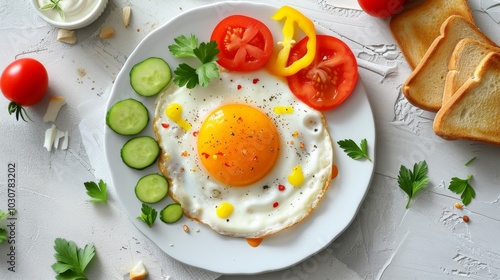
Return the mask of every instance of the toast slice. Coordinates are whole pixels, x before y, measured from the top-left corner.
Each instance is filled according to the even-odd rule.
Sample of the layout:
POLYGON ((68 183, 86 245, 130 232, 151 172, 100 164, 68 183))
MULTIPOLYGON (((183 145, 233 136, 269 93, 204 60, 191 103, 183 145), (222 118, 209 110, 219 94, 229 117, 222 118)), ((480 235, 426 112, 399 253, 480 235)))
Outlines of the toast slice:
POLYGON ((412 69, 416 67, 425 54, 427 50, 432 43, 440 34, 439 29, 446 20, 453 15, 459 15, 465 18, 471 22, 474 22, 473 14, 468 4, 467 0, 427 0, 414 5, 409 6, 402 11, 391 18, 390 24, 390 28, 393 35, 406 60, 412 69))
POLYGON ((467 38, 475 39, 486 44, 495 45, 491 40, 478 29, 475 25, 465 18, 461 16, 454 15, 448 18, 442 25, 440 31, 441 35, 436 38, 429 48, 420 62, 408 78, 403 86, 402 91, 410 103, 425 110, 432 111, 437 111, 441 108, 446 77, 451 56, 456 46, 460 40, 467 38))
POLYGON ((500 52, 500 48, 489 44, 485 44, 469 38, 467 38, 460 41, 455 48, 452 54, 449 64, 448 71, 445 82, 443 97, 443 104, 445 104, 456 91, 469 79, 473 78, 475 70, 481 61, 491 52, 500 52))
POLYGON ((500 145, 500 53, 489 53, 481 62, 478 66, 474 74, 474 78, 468 80, 450 99, 437 113, 433 124, 433 128, 436 134, 446 139, 464 139, 483 142, 500 145))

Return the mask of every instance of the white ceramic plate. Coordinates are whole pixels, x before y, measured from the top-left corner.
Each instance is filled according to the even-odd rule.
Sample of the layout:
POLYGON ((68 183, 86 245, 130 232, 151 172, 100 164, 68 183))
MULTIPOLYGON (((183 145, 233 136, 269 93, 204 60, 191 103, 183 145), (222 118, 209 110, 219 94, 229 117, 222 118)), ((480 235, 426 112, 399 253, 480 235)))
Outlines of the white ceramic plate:
MULTIPOLYGON (((336 142, 343 139, 352 139, 359 143, 361 139, 366 138, 373 159, 375 148, 375 130, 372 112, 361 81, 359 81, 353 93, 342 106, 324 115, 327 119, 331 135, 335 144, 335 162, 339 170, 339 175, 333 182, 321 203, 309 218, 291 228, 265 239, 260 246, 255 248, 248 245, 245 239, 227 237, 217 234, 206 226, 185 218, 173 225, 166 225, 158 219, 152 228, 135 218, 140 214, 141 203, 135 196, 134 187, 139 178, 150 173, 159 172, 156 164, 142 171, 132 170, 124 165, 120 157, 120 149, 130 137, 119 136, 106 127, 105 136, 105 150, 112 178, 112 183, 133 224, 171 257, 190 265, 225 274, 254 274, 286 268, 316 253, 329 244, 348 227, 355 216, 369 187, 375 165, 368 161, 356 161, 348 157, 338 146, 336 142), (189 233, 185 233, 182 228, 183 223, 190 228, 189 233)), ((232 14, 242 14, 259 19, 267 25, 273 33, 274 38, 281 38, 282 23, 269 19, 276 11, 278 7, 247 2, 223 2, 191 10, 173 19, 150 34, 140 43, 128 59, 118 76, 112 90, 107 109, 117 101, 132 97, 144 103, 150 109, 150 118, 153 119, 155 97, 145 98, 138 95, 133 91, 129 83, 129 73, 132 66, 148 57, 154 56, 163 57, 174 69, 179 63, 169 52, 167 46, 173 43, 173 39, 179 35, 195 34, 202 41, 208 41, 213 27, 223 18, 232 14)), ((171 202, 170 198, 152 206, 159 210, 171 202)), ((154 136, 151 123, 142 134, 154 136)))

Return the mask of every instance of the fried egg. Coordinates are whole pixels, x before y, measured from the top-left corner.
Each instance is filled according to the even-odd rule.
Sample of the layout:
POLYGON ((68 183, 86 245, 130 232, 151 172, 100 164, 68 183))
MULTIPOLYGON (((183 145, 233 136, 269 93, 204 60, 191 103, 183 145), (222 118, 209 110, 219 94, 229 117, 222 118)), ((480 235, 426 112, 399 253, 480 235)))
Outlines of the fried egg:
POLYGON ((171 84, 157 97, 154 125, 155 134, 162 151, 159 160, 159 169, 170 182, 169 195, 183 206, 185 215, 209 226, 218 233, 234 237, 261 238, 285 229, 303 220, 319 203, 331 181, 333 164, 333 146, 323 114, 307 106, 293 95, 284 81, 262 70, 246 73, 221 72, 220 78, 212 80, 208 86, 189 89, 171 84))

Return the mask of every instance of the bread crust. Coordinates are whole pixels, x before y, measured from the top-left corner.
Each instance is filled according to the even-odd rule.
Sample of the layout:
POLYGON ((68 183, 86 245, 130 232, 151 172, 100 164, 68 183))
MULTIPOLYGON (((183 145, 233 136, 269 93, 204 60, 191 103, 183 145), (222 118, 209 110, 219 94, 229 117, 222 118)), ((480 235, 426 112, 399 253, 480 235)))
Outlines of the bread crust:
POLYGON ((478 41, 494 46, 496 44, 480 31, 474 23, 461 16, 453 15, 448 18, 442 25, 440 29, 440 35, 433 42, 420 62, 408 78, 403 86, 402 91, 409 102, 422 109, 435 112, 441 108, 446 78, 448 71, 449 64, 453 51, 460 40, 467 38, 472 38, 478 41))
POLYGON ((445 84, 443 96, 443 104, 447 102, 454 93, 469 79, 473 78, 478 64, 491 52, 500 52, 500 48, 489 44, 486 44, 470 38, 467 38, 460 41, 455 48, 452 54, 449 64, 445 84))
POLYGON ((438 112, 434 120, 433 127, 434 132, 439 136, 445 139, 463 139, 500 145, 500 53, 491 52, 485 57, 478 66, 476 70, 473 78, 468 80, 450 99, 438 112))
POLYGON ((409 5, 401 12, 392 17, 389 25, 392 33, 406 60, 412 69, 416 67, 425 54, 427 50, 432 43, 440 34, 439 28, 446 19, 453 15, 459 15, 465 18, 471 22, 474 22, 474 16, 468 4, 467 0, 426 0, 413 5, 409 5))

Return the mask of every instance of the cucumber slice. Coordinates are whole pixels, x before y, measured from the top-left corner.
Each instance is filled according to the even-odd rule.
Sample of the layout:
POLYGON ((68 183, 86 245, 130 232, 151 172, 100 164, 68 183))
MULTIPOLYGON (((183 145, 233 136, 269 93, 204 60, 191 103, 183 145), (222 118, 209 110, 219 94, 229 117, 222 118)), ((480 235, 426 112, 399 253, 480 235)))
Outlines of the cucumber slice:
POLYGON ((171 78, 171 70, 168 64, 163 59, 156 57, 150 57, 141 62, 140 62, 133 66, 130 72, 130 83, 135 92, 143 96, 153 96, 157 94, 170 82, 171 78))
POLYGON ((120 152, 122 160, 126 165, 132 168, 140 170, 145 168, 153 164, 157 159, 160 153, 160 149, 158 144, 155 139, 149 136, 141 136, 130 139, 126 142, 122 148, 120 152))
POLYGON ((176 222, 181 218, 183 214, 183 210, 180 204, 178 203, 172 203, 163 208, 160 213, 160 219, 164 222, 168 224, 170 224, 176 222))
POLYGON ((106 123, 112 130, 121 135, 125 135, 129 136, 138 134, 146 127, 149 121, 149 117, 147 108, 140 102, 134 99, 129 99, 121 100, 114 104, 108 111, 106 115, 106 123))
POLYGON ((139 200, 145 203, 156 203, 162 200, 167 194, 169 185, 167 180, 161 175, 156 173, 152 174, 146 175, 139 179, 139 180, 135 187, 135 194, 139 200))

